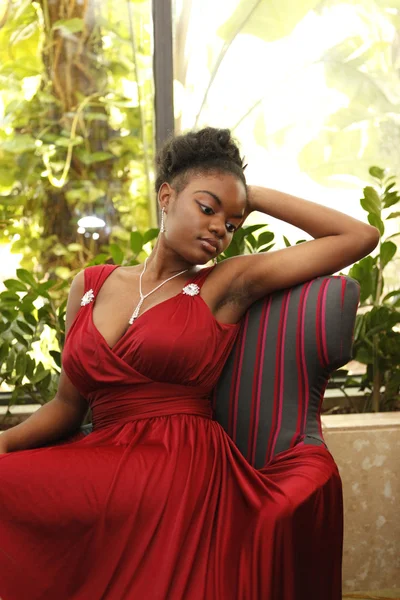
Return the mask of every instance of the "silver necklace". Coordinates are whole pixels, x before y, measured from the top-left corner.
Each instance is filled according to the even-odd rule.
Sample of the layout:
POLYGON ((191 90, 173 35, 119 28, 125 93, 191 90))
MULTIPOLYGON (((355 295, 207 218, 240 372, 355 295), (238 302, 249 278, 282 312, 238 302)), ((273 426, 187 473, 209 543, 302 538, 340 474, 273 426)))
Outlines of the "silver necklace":
POLYGON ((139 312, 144 300, 151 294, 158 289, 167 282, 189 270, 186 269, 178 273, 167 279, 145 295, 142 294, 142 277, 146 269, 148 257, 145 259, 143 271, 140 276, 139 290, 140 294, 140 300, 133 313, 129 321, 129 324, 132 324, 134 320, 138 317, 139 312))

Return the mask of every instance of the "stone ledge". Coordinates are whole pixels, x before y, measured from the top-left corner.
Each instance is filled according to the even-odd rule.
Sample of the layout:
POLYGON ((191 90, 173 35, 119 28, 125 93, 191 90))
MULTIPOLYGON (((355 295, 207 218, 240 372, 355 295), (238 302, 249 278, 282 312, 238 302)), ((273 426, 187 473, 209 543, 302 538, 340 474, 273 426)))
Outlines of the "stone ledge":
POLYGON ((394 412, 368 413, 329 415, 321 415, 322 426, 324 431, 341 430, 358 430, 392 428, 400 427, 400 411, 394 412))
MULTIPOLYGON (((328 415, 321 415, 322 426, 324 430, 343 430, 379 428, 396 427, 400 427, 400 411, 395 412, 367 413, 328 415)), ((24 405, 15 405, 10 407, 10 411, 11 415, 23 415, 27 417, 42 406, 37 404, 26 404, 24 405)), ((7 406, 0 406, 0 417, 7 413, 7 406)))
MULTIPOLYGON (((24 405, 15 405, 11 406, 9 412, 14 415, 15 414, 24 414, 29 415, 35 412, 43 405, 35 404, 26 404, 24 405)), ((0 406, 0 416, 5 415, 7 412, 7 406, 0 406)))

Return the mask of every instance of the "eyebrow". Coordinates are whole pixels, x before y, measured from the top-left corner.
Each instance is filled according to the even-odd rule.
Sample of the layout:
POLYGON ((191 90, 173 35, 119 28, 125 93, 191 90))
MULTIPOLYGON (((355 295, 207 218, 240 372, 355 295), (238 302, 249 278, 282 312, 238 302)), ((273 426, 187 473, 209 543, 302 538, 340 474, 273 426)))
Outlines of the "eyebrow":
MULTIPOLYGON (((213 193, 209 191, 205 190, 195 190, 194 194, 195 193, 199 193, 197 192, 205 193, 209 195, 217 202, 219 206, 222 206, 222 203, 219 197, 213 193)), ((231 216, 234 218, 239 219, 243 218, 243 214, 236 214, 231 216)))

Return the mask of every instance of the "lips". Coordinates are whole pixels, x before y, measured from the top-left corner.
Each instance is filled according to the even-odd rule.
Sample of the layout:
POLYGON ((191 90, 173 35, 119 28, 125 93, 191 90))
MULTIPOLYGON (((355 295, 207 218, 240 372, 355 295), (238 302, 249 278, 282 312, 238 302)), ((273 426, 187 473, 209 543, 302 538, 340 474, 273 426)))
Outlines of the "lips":
POLYGON ((217 251, 219 246, 218 242, 214 239, 208 238, 200 238, 201 243, 202 241, 202 246, 206 249, 211 252, 213 252, 217 251))

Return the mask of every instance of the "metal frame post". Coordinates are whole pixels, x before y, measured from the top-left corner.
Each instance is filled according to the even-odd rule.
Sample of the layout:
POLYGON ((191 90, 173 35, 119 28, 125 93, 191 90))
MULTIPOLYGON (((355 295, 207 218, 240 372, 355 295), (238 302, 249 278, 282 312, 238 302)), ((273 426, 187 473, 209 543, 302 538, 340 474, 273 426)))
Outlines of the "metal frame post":
POLYGON ((153 18, 154 48, 153 66, 154 74, 155 98, 155 133, 156 151, 158 151, 166 140, 174 134, 173 75, 173 47, 172 24, 172 0, 153 0, 152 4, 153 18))

